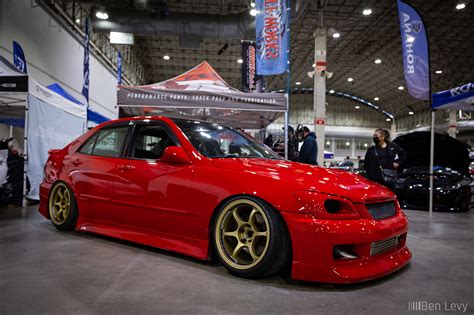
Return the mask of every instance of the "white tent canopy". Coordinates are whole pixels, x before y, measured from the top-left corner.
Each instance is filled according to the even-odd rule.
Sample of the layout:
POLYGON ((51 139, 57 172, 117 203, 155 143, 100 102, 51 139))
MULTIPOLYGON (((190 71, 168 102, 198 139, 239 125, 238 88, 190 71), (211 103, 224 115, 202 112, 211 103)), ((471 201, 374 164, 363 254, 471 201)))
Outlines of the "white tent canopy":
POLYGON ((19 118, 24 117, 24 142, 25 162, 24 195, 32 199, 39 199, 39 185, 43 177, 43 168, 50 149, 58 149, 62 148, 75 138, 81 135, 85 129, 87 118, 86 106, 79 106, 55 92, 40 84, 33 79, 15 69, 6 59, 0 56, 0 115, 4 118, 19 118), (30 191, 26 195, 26 180, 27 176, 30 182, 30 191))

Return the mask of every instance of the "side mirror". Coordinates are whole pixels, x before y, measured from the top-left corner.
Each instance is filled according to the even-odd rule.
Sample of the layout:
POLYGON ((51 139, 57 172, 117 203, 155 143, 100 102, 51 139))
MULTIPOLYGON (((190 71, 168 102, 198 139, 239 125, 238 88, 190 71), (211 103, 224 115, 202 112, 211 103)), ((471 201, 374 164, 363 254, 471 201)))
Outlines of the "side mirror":
POLYGON ((165 148, 165 149, 162 156, 159 160, 160 162, 176 164, 191 164, 191 160, 190 159, 183 148, 184 147, 176 146, 169 146, 165 148))

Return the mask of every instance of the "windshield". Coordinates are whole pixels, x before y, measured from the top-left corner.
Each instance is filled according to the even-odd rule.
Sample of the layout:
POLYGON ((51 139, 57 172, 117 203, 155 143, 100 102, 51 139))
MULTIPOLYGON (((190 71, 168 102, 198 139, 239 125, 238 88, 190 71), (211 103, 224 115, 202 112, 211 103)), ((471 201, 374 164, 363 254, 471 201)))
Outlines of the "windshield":
POLYGON ((187 137, 191 143, 201 155, 211 158, 227 158, 231 157, 240 158, 255 158, 280 159, 282 158, 266 146, 247 135, 219 125, 204 122, 175 119, 174 121, 187 137))

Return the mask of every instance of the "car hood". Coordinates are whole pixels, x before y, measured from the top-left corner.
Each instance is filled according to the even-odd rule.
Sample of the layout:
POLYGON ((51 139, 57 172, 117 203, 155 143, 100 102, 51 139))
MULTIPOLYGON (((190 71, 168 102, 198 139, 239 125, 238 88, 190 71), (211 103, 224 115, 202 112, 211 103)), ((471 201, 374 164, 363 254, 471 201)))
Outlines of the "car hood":
POLYGON ((281 184, 295 190, 308 190, 345 197, 355 202, 361 202, 381 200, 386 200, 393 197, 393 193, 385 187, 370 181, 363 177, 346 171, 326 168, 283 160, 258 159, 248 158, 226 158, 222 159, 213 159, 212 162, 216 167, 224 169, 244 172, 272 178, 276 180, 281 184))
MULTIPOLYGON (((435 146, 434 165, 442 167, 447 167, 458 171, 464 174, 469 174, 469 166, 470 162, 468 149, 466 145, 460 141, 448 136, 439 134, 435 134, 435 146)), ((430 156, 430 132, 414 132, 396 138, 393 142, 397 144, 407 152, 407 161, 401 166, 403 170, 409 168, 416 166, 429 166, 430 156)))

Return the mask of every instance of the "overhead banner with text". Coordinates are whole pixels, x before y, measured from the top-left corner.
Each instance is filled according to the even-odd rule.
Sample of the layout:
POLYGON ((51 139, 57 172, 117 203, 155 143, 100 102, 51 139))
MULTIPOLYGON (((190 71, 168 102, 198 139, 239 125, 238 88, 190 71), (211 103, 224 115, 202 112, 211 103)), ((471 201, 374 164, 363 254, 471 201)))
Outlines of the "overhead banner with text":
POLYGON ((399 0, 398 1, 398 6, 402 44, 404 68, 404 74, 409 94, 413 97, 420 100, 430 100, 430 75, 428 43, 426 30, 420 15, 413 7, 399 0))
POLYGON ((84 23, 84 27, 83 31, 84 31, 83 43, 84 49, 83 70, 83 85, 82 94, 86 100, 86 103, 88 106, 89 102, 89 41, 90 39, 89 20, 86 16, 84 23))
POLYGON ((22 72, 26 74, 27 73, 27 69, 26 60, 22 47, 15 41, 13 41, 13 59, 15 67, 22 72))
POLYGON ((287 0, 256 0, 256 40, 257 58, 256 62, 257 70, 257 74, 262 75, 275 75, 283 73, 288 69, 289 21, 289 12, 287 9, 287 0))
POLYGON ((255 43, 250 41, 242 41, 242 92, 255 92, 253 91, 262 92, 257 90, 257 82, 263 78, 256 74, 256 50, 255 43))

